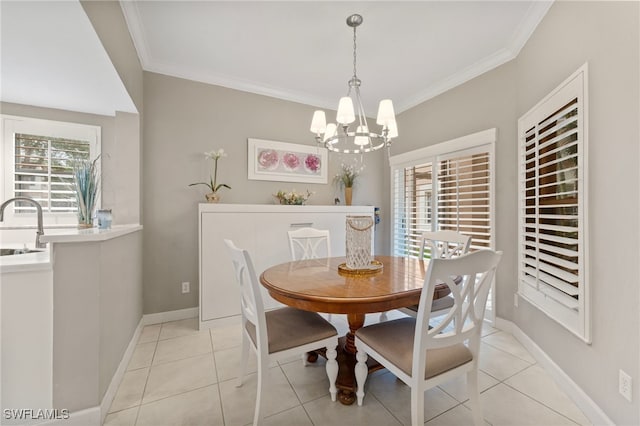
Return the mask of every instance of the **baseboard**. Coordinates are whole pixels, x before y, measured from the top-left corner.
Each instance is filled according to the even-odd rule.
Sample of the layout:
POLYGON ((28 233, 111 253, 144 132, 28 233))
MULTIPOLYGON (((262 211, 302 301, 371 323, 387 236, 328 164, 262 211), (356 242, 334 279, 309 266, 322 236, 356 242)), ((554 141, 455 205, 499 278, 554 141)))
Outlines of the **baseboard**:
POLYGON ((597 425, 616 425, 589 396, 527 335, 513 322, 500 318, 496 318, 495 327, 499 329, 510 333, 525 347, 534 358, 550 375, 558 385, 574 402, 582 411, 592 424, 597 425))
POLYGON ((126 369, 133 355, 142 330, 144 317, 142 317, 139 322, 115 373, 114 374, 102 400, 100 407, 100 425, 102 425, 115 396, 121 382, 126 371, 126 369))
POLYGON ((194 308, 189 308, 178 310, 164 312, 149 314, 145 314, 143 317, 143 325, 150 325, 162 323, 170 321, 174 321, 186 319, 193 318, 198 316, 198 307, 192 307, 194 308))

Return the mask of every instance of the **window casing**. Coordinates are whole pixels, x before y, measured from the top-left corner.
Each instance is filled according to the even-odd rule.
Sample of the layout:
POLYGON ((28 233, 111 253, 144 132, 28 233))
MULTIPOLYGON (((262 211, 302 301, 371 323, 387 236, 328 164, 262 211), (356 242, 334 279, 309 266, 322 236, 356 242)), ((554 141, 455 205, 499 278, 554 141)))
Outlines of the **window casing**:
MULTIPOLYGON (((44 221, 46 225, 75 224, 77 208, 73 187, 72 169, 74 163, 79 160, 92 160, 100 154, 100 127, 78 124, 2 115, 2 156, 3 172, 0 177, 1 181, 2 200, 14 197, 29 197, 39 202, 43 209, 44 221)), ((13 226, 34 226, 35 207, 27 203, 13 202, 5 211, 4 225, 13 226)))
POLYGON ((589 293, 587 269, 588 240, 586 236, 587 208, 587 108, 586 95, 587 69, 586 64, 522 117, 518 120, 519 153, 519 292, 522 297, 585 341, 590 343, 589 293))
MULTIPOLYGON (((495 128, 392 157, 390 161, 392 194, 391 199, 392 225, 391 229, 392 253, 396 256, 418 256, 420 237, 424 231, 452 230, 472 237, 471 250, 486 248, 494 249, 495 241, 494 210, 494 146, 496 135, 495 128)), ((487 307, 488 316, 492 317, 494 313, 493 292, 487 307)))

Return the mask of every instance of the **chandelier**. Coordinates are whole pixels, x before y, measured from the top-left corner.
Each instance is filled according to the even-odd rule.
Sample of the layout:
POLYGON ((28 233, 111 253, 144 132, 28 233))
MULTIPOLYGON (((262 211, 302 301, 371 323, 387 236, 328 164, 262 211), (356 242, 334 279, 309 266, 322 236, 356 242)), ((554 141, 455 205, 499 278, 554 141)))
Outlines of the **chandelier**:
POLYGON ((361 80, 357 77, 356 66, 356 29, 363 21, 362 15, 354 14, 347 18, 346 22, 348 26, 353 28, 353 75, 348 84, 349 88, 346 96, 339 100, 336 118, 336 123, 327 123, 324 111, 320 110, 315 111, 312 120, 310 131, 315 134, 318 145, 324 145, 328 150, 339 153, 354 154, 372 152, 384 147, 389 148, 393 138, 399 136, 392 101, 388 99, 380 100, 376 123, 380 128, 379 133, 374 132, 368 125, 360 93, 361 80))

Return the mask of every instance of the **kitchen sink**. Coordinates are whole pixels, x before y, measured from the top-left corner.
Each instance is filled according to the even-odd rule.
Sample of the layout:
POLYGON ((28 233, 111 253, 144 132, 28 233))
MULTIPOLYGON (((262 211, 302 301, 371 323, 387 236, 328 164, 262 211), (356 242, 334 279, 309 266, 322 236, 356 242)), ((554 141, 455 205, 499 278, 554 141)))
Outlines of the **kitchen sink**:
POLYGON ((0 256, 17 255, 22 254, 35 253, 43 251, 44 250, 34 250, 26 248, 19 249, 9 248, 1 248, 0 251, 0 256))

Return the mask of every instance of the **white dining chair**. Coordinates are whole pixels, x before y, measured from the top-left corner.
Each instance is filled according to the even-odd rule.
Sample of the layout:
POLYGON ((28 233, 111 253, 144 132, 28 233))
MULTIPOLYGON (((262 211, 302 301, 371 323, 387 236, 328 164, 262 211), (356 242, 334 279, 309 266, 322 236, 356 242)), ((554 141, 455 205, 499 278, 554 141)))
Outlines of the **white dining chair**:
MULTIPOLYGON (((429 259, 440 258, 453 258, 468 253, 471 241, 471 237, 451 230, 442 230, 444 231, 422 232, 418 257, 424 260, 426 252, 429 259)), ((430 317, 432 318, 440 316, 446 313, 453 305, 453 300, 451 296, 447 296, 434 300, 430 317)), ((407 315, 415 317, 417 315, 418 305, 413 305, 399 310, 407 315)))
POLYGON ((366 362, 370 355, 411 388, 411 425, 422 426, 424 422, 424 392, 428 389, 441 384, 459 375, 466 374, 468 391, 475 426, 484 425, 479 398, 478 379, 478 368, 481 331, 488 293, 502 253, 489 250, 481 250, 451 259, 431 259, 420 298, 417 318, 407 317, 363 327, 357 331, 355 338, 357 363, 355 367, 357 386, 357 403, 362 406, 368 369, 366 362), (435 286, 444 282, 450 289, 455 304, 439 324, 429 329, 429 318, 435 286), (454 277, 463 277, 457 285, 454 281, 454 277))
POLYGON ((266 393, 269 389, 268 382, 268 367, 270 362, 286 359, 295 354, 303 354, 303 359, 307 358, 305 353, 322 347, 326 348, 326 370, 329 381, 329 390, 332 401, 336 400, 337 389, 335 384, 338 373, 337 355, 338 333, 332 325, 318 314, 289 307, 265 311, 258 281, 252 261, 247 251, 237 248, 232 241, 225 239, 225 243, 231 256, 237 282, 240 286, 242 323, 242 343, 241 366, 237 387, 242 386, 248 360, 250 348, 257 354, 257 370, 258 384, 253 423, 255 425, 261 424, 264 417, 263 405, 266 393))
POLYGON ((330 240, 330 234, 328 230, 321 230, 309 227, 306 227, 288 231, 289 242, 291 257, 293 261, 299 260, 314 259, 322 257, 331 257, 330 240))
MULTIPOLYGON (((330 234, 329 230, 321 230, 309 227, 305 227, 288 231, 289 244, 292 261, 300 260, 315 259, 323 257, 327 258, 331 257, 331 253, 330 234)), ((327 320, 332 321, 332 314, 327 314, 327 320)))

